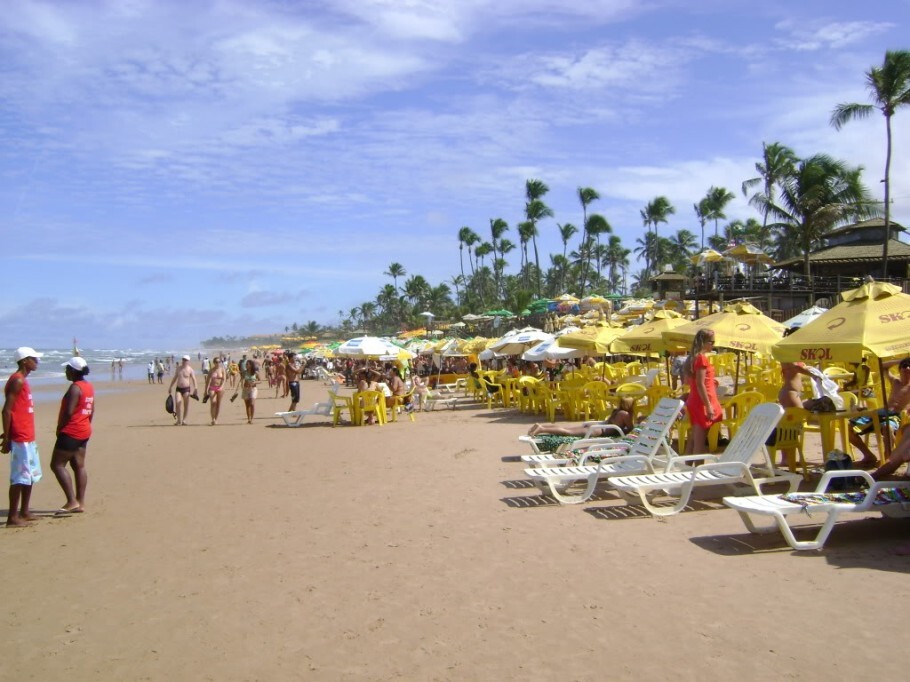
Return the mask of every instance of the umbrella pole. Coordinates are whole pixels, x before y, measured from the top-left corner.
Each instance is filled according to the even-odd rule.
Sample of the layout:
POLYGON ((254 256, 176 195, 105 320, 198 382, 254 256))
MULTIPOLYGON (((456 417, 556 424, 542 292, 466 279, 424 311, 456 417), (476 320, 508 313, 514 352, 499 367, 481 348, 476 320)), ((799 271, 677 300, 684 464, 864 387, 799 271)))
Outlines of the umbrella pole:
POLYGON ((733 388, 733 393, 735 396, 738 392, 738 381, 741 355, 738 350, 734 351, 736 355, 736 361, 734 381, 733 388))
MULTIPOLYGON (((882 409, 884 409, 887 404, 888 397, 886 391, 885 371, 881 357, 878 358, 880 374, 880 378, 883 400, 882 409)), ((882 435, 884 439, 885 451, 885 457, 890 459, 892 449, 890 428, 884 428, 882 435)))

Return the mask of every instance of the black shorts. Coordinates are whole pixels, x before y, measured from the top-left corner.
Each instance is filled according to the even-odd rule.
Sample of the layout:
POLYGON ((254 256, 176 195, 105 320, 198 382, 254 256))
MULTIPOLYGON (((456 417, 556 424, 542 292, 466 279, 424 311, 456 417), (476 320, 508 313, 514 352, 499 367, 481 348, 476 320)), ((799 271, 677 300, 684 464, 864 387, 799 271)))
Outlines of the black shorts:
POLYGON ((293 402, 299 402, 300 396, 300 390, 298 381, 290 381, 289 386, 290 394, 293 402))
POLYGON ((70 451, 75 451, 86 447, 89 439, 76 439, 66 434, 59 434, 54 447, 55 450, 70 451))

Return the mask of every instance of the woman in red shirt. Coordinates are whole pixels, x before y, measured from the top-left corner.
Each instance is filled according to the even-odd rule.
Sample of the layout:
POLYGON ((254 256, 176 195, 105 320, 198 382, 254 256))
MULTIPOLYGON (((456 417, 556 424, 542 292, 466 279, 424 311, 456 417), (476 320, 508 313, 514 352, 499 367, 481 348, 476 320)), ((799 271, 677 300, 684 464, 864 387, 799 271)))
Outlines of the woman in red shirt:
POLYGON ((686 404, 686 408, 691 424, 686 450, 687 454, 701 454, 706 452, 706 435, 711 426, 723 418, 723 413, 717 397, 714 368, 710 363, 705 353, 713 350, 715 338, 714 331, 709 329, 701 329, 696 333, 689 357, 689 394, 686 404))
POLYGON ((85 359, 77 356, 72 358, 64 365, 67 379, 72 382, 62 399, 57 428, 57 438, 52 456, 51 467, 66 496, 66 503, 58 510, 59 514, 79 513, 84 511, 85 492, 87 484, 87 474, 85 468, 86 447, 92 432, 91 424, 94 414, 94 393, 92 385, 83 379, 90 371, 85 359), (67 468, 68 463, 72 468, 75 479, 75 494, 73 488, 73 483, 67 468))

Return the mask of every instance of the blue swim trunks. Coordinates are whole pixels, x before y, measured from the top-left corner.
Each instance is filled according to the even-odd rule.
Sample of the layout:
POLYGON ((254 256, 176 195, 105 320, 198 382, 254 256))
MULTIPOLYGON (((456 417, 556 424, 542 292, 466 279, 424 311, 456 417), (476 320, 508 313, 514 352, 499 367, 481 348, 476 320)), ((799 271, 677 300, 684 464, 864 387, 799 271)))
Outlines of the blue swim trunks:
MULTIPOLYGON (((900 414, 884 408, 878 410, 878 416, 882 427, 887 426, 890 430, 895 431, 900 427, 900 414)), ((873 418, 866 416, 862 416, 849 420, 852 426, 854 431, 857 435, 865 435, 872 432, 874 428, 873 418)))
POLYGON ((11 449, 10 456, 10 485, 32 485, 40 481, 42 477, 42 471, 36 442, 17 442, 13 441, 9 444, 11 449))

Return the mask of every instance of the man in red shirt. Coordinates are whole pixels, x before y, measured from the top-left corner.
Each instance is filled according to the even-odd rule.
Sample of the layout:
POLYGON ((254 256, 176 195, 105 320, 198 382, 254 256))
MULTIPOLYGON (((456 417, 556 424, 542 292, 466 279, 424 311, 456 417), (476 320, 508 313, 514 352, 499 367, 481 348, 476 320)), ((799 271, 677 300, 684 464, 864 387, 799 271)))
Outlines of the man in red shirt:
POLYGON ((14 357, 19 369, 10 376, 5 386, 5 401, 2 410, 3 431, 0 452, 11 455, 11 466, 7 526, 24 526, 36 518, 28 510, 33 483, 40 481, 42 474, 35 435, 34 408, 32 396, 26 377, 38 368, 38 359, 42 354, 29 347, 20 347, 15 352, 14 357))
POLYGON ((57 515, 83 512, 87 482, 85 462, 87 444, 92 434, 92 421, 94 414, 94 395, 93 386, 84 378, 89 372, 89 366, 82 357, 76 356, 64 364, 67 379, 72 382, 62 399, 57 426, 57 438, 52 456, 51 467, 66 497, 66 503, 58 510, 57 515), (72 468, 75 479, 75 494, 73 488, 73 482, 67 469, 68 463, 72 468))

